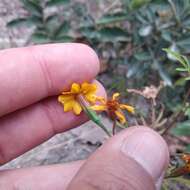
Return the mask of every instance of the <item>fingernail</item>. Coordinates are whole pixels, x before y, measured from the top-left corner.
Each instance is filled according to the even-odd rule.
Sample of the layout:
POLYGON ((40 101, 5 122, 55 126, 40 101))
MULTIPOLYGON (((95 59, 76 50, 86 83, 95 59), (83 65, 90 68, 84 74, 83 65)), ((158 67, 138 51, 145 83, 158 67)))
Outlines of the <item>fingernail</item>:
POLYGON ((128 156, 132 157, 135 160, 150 174, 155 181, 156 182, 161 176, 166 168, 168 164, 169 157, 167 145, 160 135, 153 131, 153 130, 146 128, 148 129, 136 129, 125 139, 123 144, 122 145, 122 152, 128 156))

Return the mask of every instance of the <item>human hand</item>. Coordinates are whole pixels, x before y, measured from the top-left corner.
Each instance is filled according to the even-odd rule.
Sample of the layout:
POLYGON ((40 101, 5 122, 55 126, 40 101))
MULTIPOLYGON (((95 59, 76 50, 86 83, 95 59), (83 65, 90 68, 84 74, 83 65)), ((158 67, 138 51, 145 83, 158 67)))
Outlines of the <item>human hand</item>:
MULTIPOLYGON (((54 44, 54 45, 32 46, 34 47, 4 50, 0 52, 0 92, 0 164, 4 164, 50 138, 54 135, 68 130, 85 122, 87 119, 85 115, 76 116, 70 112, 65 113, 57 101, 57 95, 64 89, 69 87, 71 83, 76 82, 90 81, 94 79, 99 70, 99 62, 97 57, 93 50, 84 45, 78 44, 54 44)), ((90 190, 99 189, 103 189, 152 190, 159 186, 168 162, 168 152, 166 144, 158 134, 147 128, 143 127, 134 127, 123 131, 109 140, 87 160, 52 166, 44 166, 27 169, 9 170, 0 172, 0 189, 5 190, 11 190, 15 189, 22 190, 67 190, 86 189, 90 190)), ((105 94, 103 87, 99 84, 100 94, 105 94)))

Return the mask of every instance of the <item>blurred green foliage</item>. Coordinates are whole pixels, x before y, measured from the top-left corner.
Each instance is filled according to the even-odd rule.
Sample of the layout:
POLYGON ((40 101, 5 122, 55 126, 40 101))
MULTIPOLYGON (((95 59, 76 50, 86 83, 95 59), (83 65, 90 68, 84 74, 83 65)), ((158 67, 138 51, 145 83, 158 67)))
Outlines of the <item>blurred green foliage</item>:
MULTIPOLYGON (((125 0, 115 1, 101 13, 101 17, 94 17, 84 3, 74 2, 70 0, 20 0, 27 11, 26 16, 17 18, 8 23, 9 28, 23 25, 33 27, 34 29, 30 39, 33 43, 62 42, 81 42, 86 43, 93 47, 97 52, 102 62, 105 62, 106 66, 105 72, 111 76, 112 82, 108 87, 125 92, 126 86, 134 88, 152 84, 158 85, 161 79, 164 81, 165 87, 161 93, 160 102, 165 104, 168 118, 173 113, 178 112, 184 105, 184 99, 189 88, 190 88, 189 79, 188 61, 186 57, 174 54, 179 52, 184 55, 188 56, 190 52, 190 0, 125 0), (114 9, 113 6, 115 2, 121 3, 120 9, 114 9), (161 49, 168 48, 167 54, 161 49), (178 60, 181 64, 181 67, 178 67, 178 60)), ((180 128, 184 129, 189 127, 189 122, 190 118, 186 115, 181 119, 185 122, 177 126, 176 130, 180 128)), ((186 135, 181 131, 174 131, 176 133, 186 135)), ((96 3, 103 3, 97 0, 96 3)), ((187 102, 190 100, 187 97, 187 102)))

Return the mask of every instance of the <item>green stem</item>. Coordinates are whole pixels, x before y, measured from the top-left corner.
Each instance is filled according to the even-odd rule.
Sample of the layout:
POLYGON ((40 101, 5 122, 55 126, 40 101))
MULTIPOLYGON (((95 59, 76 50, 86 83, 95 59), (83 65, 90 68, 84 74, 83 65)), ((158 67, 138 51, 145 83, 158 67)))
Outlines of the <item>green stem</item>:
POLYGON ((100 117, 96 114, 96 112, 86 107, 83 107, 83 108, 85 112, 93 122, 99 126, 110 138, 112 135, 110 133, 101 121, 100 117))
POLYGON ((101 121, 100 117, 97 114, 94 110, 90 109, 90 106, 89 101, 88 103, 82 95, 79 95, 78 98, 78 100, 84 111, 90 119, 91 120, 96 124, 110 137, 111 137, 111 134, 110 133, 101 121))

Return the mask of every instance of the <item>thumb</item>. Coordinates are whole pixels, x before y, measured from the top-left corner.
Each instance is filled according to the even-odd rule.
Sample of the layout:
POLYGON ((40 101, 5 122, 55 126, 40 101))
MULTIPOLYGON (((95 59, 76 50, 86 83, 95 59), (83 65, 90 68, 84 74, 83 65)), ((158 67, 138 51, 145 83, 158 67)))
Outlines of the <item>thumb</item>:
POLYGON ((89 190, 120 190, 118 189, 127 190, 152 190, 159 189, 157 184, 160 183, 161 179, 168 164, 169 156, 167 146, 165 142, 159 134, 150 129, 146 127, 133 127, 123 131, 110 139, 89 158, 86 162, 80 169, 69 185, 68 190, 74 190, 78 189, 89 190))

